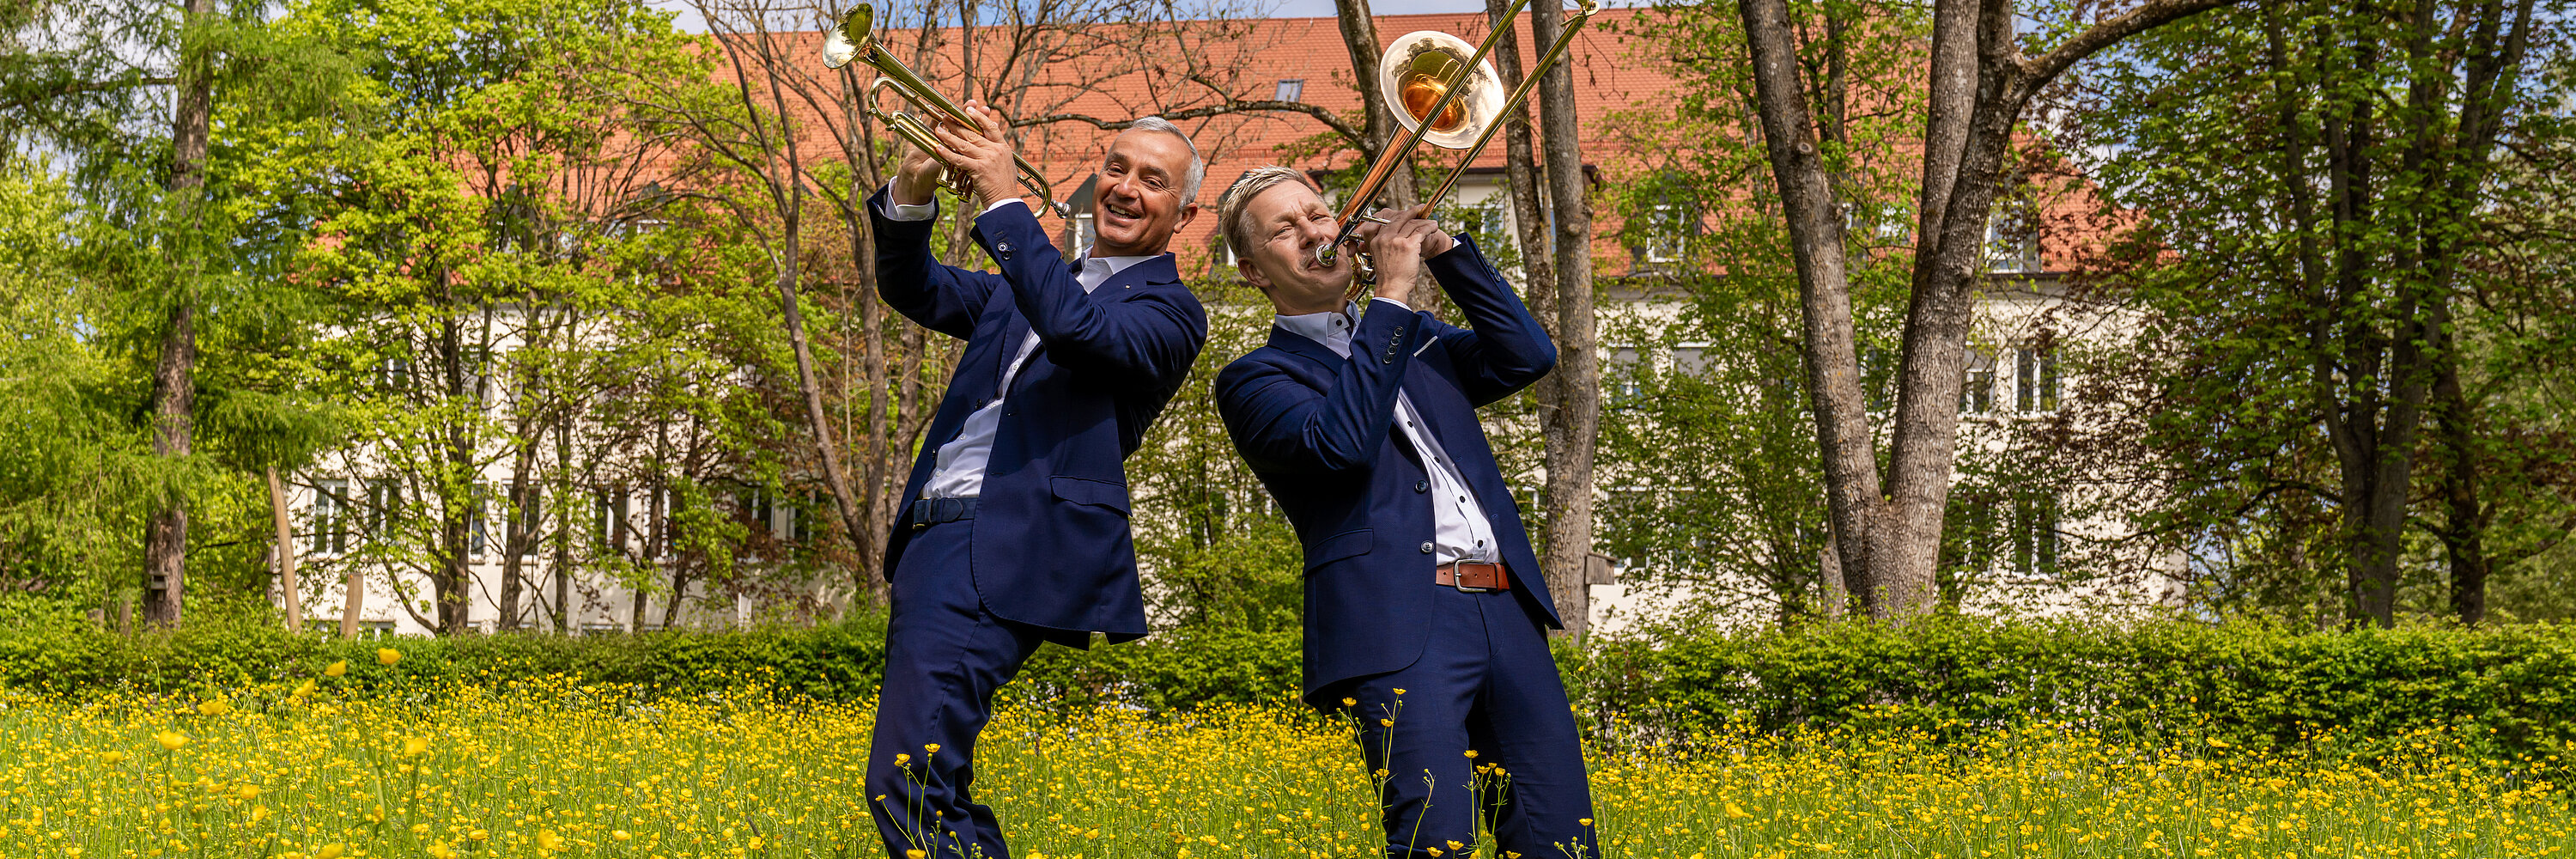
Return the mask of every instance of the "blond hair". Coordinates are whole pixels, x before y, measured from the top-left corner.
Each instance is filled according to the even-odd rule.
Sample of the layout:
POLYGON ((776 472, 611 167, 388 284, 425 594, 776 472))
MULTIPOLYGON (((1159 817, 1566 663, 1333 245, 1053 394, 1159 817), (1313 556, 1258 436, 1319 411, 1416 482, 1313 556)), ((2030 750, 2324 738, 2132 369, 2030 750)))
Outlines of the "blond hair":
POLYGON ((1248 258, 1253 240, 1251 234, 1254 227, 1247 219, 1246 209, 1250 201, 1264 192, 1283 183, 1295 182, 1314 187, 1302 172, 1285 166, 1269 165, 1249 170, 1222 194, 1217 205, 1218 222, 1224 239, 1237 258, 1248 258))

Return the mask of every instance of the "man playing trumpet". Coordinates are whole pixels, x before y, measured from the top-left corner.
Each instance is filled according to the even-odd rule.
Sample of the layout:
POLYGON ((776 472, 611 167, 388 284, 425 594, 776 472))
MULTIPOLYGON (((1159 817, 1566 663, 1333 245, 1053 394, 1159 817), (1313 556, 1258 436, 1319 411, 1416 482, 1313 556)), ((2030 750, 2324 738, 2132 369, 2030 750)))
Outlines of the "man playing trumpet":
POLYGON ((1240 275, 1270 298, 1277 312, 1267 344, 1227 366, 1214 385, 1219 408, 1234 441, 1291 521, 1303 546, 1305 573, 1304 696, 1310 704, 1351 715, 1369 768, 1379 776, 1389 857, 1468 855, 1480 812, 1489 820, 1501 857, 1595 857, 1587 778, 1570 710, 1542 627, 1561 627, 1519 517, 1474 413, 1544 377, 1557 357, 1546 333, 1465 235, 1447 236, 1417 208, 1357 231, 1374 258, 1377 281, 1365 316, 1343 299, 1355 273, 1350 253, 1319 262, 1315 250, 1334 239, 1340 225, 1303 174, 1267 166, 1248 173, 1221 196, 1217 225, 1236 254, 1240 275), (1448 293, 1471 327, 1457 328, 1411 308, 1429 278, 1448 293))
POLYGON ((1158 117, 1140 119, 1109 143, 1093 203, 1098 238, 1086 256, 1067 262, 1021 198, 1014 153, 999 115, 970 100, 964 107, 977 126, 937 125, 935 152, 911 151, 888 186, 868 201, 878 242, 875 262, 882 299, 910 320, 967 343, 905 489, 906 505, 885 553, 892 602, 883 685, 866 778, 868 800, 890 856, 1009 857, 994 814, 971 798, 973 747, 999 689, 1045 641, 1085 648, 1096 631, 1119 643, 1146 635, 1123 464, 1180 386, 1206 338, 1206 317, 1165 248, 1176 231, 1193 220, 1204 164, 1185 132, 1158 117), (939 263, 928 246, 938 210, 932 194, 944 164, 970 178, 976 197, 993 202, 976 216, 973 238, 1002 270, 996 275, 939 263))

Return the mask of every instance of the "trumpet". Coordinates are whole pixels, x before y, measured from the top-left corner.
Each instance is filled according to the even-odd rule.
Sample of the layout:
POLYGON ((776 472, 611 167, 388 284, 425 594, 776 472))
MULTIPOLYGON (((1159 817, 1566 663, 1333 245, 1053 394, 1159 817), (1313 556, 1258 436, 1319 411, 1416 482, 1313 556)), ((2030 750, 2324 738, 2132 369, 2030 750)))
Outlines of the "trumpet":
MULTIPOLYGON (((1503 125, 1504 118, 1519 110, 1551 66, 1561 61, 1578 31, 1598 10, 1597 0, 1579 0, 1555 40, 1507 97, 1500 93, 1500 78, 1487 56, 1529 0, 1514 0, 1485 39, 1471 48, 1464 39, 1439 31, 1416 31, 1396 38, 1382 57, 1379 72, 1383 96, 1407 134, 1383 152, 1337 213, 1341 224, 1334 241, 1316 247, 1316 261, 1330 266, 1361 223, 1387 223, 1386 219, 1366 214, 1394 169, 1424 141, 1443 148, 1467 150, 1464 159, 1423 202, 1437 203, 1445 198, 1503 125)), ((1355 279, 1350 296, 1354 298, 1368 287, 1363 279, 1355 279)))
MULTIPOLYGON (((931 119, 970 128, 977 125, 962 107, 939 93, 874 39, 872 3, 858 3, 840 16, 826 32, 823 47, 825 68, 837 70, 855 61, 874 69, 879 75, 867 89, 864 102, 867 114, 884 122, 922 152, 935 152, 937 141, 928 122, 900 110, 889 112, 878 109, 881 94, 890 88, 916 107, 930 112, 931 119)), ((1014 154, 1021 183, 1043 201, 1045 209, 1068 221, 1073 217, 1072 205, 1054 199, 1044 176, 1030 162, 1014 154)), ((946 164, 937 184, 963 197, 972 193, 971 180, 946 164)))

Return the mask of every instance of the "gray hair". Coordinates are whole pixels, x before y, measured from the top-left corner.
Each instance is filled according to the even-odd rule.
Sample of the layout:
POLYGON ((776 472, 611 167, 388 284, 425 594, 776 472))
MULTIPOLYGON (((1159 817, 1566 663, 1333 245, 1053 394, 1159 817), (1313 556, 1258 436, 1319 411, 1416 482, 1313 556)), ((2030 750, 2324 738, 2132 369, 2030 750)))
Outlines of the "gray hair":
POLYGON ((1189 135, 1177 125, 1159 116, 1144 116, 1130 122, 1129 129, 1171 134, 1183 141, 1190 151, 1190 160, 1183 177, 1182 198, 1184 205, 1195 203, 1205 177, 1206 163, 1189 135))
POLYGON ((1271 188, 1291 182, 1312 186, 1301 171, 1284 166, 1268 165, 1249 170, 1222 194, 1217 207, 1218 223, 1224 239, 1237 258, 1248 258, 1252 240, 1251 233, 1255 226, 1248 221, 1247 207, 1250 201, 1271 188))

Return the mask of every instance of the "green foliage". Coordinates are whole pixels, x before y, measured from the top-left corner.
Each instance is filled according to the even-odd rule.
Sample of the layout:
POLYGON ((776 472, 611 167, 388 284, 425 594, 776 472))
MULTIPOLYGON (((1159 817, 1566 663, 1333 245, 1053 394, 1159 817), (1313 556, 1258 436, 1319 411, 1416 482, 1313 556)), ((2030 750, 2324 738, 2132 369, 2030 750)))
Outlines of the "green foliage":
POLYGON ((2214 737, 2249 748, 2293 748, 2331 733, 2341 742, 2365 743, 2419 729, 2449 729, 2490 742, 2495 752, 2523 752, 2576 740, 2576 628, 2539 624, 2470 631, 2448 626, 2329 633, 2253 623, 2210 625, 2165 621, 2122 626, 2091 620, 2012 621, 1946 616, 1916 622, 1901 630, 1861 623, 1829 625, 1805 634, 1694 632, 1606 643, 1565 662, 1584 710, 1663 731, 1727 724, 1773 733, 1803 729, 1904 730, 1953 739, 2036 722, 2070 726, 2146 743, 2174 737, 2214 737))
MULTIPOLYGON (((2014 621, 1942 616, 1897 629, 1862 623, 1813 626, 1803 632, 1737 631, 1684 623, 1658 633, 1557 649, 1570 693, 1593 730, 1679 738, 1703 727, 1785 735, 1800 731, 1897 732, 1964 741, 2035 725, 2083 729, 2142 746, 2180 738, 2215 738, 2250 749, 2287 749, 2326 738, 2360 747, 2422 729, 2442 729, 2510 755, 2576 740, 2576 628, 2537 624, 2473 630, 2445 626, 2323 633, 2269 625, 2160 621, 2123 625, 2075 619, 2014 621)), ((206 623, 179 631, 120 637, 78 622, 21 622, 0 631, 0 687, 81 695, 109 691, 192 695, 315 676, 334 661, 348 661, 346 684, 362 695, 563 675, 588 683, 630 683, 678 696, 754 687, 826 701, 873 696, 883 664, 883 617, 865 613, 847 623, 819 627, 582 636, 503 635, 344 640, 248 623, 206 623), (395 665, 378 662, 379 647, 401 652, 395 665)), ((1168 713, 1214 703, 1294 701, 1300 661, 1298 633, 1201 626, 1165 631, 1139 643, 1077 650, 1047 645, 1002 694, 1024 704, 1078 708, 1108 705, 1168 713)))

